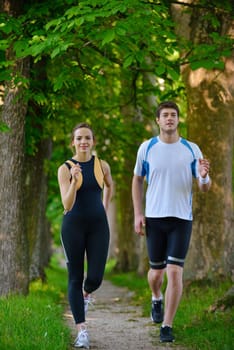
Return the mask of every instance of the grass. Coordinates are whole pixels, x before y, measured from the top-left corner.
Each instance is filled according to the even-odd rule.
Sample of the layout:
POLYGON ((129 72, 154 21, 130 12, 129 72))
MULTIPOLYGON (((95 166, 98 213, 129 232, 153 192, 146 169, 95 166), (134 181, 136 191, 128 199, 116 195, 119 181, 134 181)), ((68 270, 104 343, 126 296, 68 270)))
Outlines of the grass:
MULTIPOLYGON (((233 307, 225 311, 217 310, 214 312, 211 311, 211 307, 232 285, 231 281, 225 280, 216 280, 212 282, 211 281, 195 282, 184 287, 184 293, 175 318, 173 327, 176 338, 175 346, 178 345, 183 346, 187 349, 198 350, 233 350, 234 332, 233 324, 234 316, 233 307)), ((127 287, 135 293, 134 303, 142 305, 142 315, 148 317, 150 313, 150 302, 151 294, 147 282, 146 277, 141 278, 134 273, 114 274, 108 273, 108 277, 115 285, 127 287)), ((165 282, 163 288, 165 291, 165 282)))
MULTIPOLYGON (((58 267, 56 258, 53 258, 50 267, 46 270, 47 282, 36 281, 31 284, 29 296, 10 296, 0 299, 0 350, 70 350, 71 331, 65 324, 63 315, 65 307, 67 284, 67 271, 58 267)), ((211 282, 193 283, 185 287, 183 296, 175 318, 174 327, 176 342, 172 347, 183 346, 187 349, 198 350, 233 350, 234 333, 233 328, 233 308, 228 310, 211 312, 209 307, 231 287, 231 281, 223 280, 211 282)), ((117 285, 127 287, 134 292, 134 304, 142 306, 142 315, 148 317, 150 312, 150 305, 149 301, 151 296, 146 277, 141 278, 134 273, 113 274, 114 261, 108 261, 105 277, 117 285)))
POLYGON ((0 298, 0 350, 63 350, 69 349, 70 340, 70 330, 66 326, 63 318, 64 306, 64 299, 66 291, 67 277, 66 272, 56 266, 56 262, 53 260, 49 269, 46 271, 48 280, 46 284, 39 281, 33 282, 30 287, 30 292, 28 296, 13 295, 8 297, 0 298))

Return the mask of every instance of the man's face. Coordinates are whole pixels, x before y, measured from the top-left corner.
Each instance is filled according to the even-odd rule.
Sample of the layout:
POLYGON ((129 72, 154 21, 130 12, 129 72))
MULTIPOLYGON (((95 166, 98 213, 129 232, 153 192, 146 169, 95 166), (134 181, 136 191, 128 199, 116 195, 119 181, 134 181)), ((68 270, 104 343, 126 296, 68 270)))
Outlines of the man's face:
POLYGON ((169 133, 172 133, 176 131, 179 123, 179 118, 176 110, 172 108, 163 108, 160 113, 160 114, 159 118, 156 118, 156 121, 162 131, 169 133))

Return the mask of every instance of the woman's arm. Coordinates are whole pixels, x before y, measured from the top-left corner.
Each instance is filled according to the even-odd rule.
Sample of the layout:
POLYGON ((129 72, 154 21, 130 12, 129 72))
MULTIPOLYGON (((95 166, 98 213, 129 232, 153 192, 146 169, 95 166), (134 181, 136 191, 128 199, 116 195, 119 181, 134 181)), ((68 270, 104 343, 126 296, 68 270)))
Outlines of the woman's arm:
POLYGON ((106 211, 107 212, 113 193, 113 182, 111 174, 111 170, 109 164, 105 161, 101 160, 101 163, 104 175, 104 181, 103 200, 103 204, 106 211))
POLYGON ((61 197, 62 201, 65 211, 67 211, 71 210, 74 204, 76 198, 77 184, 78 178, 81 171, 81 169, 79 165, 75 165, 69 170, 65 164, 64 164, 59 167, 58 172, 58 181, 60 189, 61 197))

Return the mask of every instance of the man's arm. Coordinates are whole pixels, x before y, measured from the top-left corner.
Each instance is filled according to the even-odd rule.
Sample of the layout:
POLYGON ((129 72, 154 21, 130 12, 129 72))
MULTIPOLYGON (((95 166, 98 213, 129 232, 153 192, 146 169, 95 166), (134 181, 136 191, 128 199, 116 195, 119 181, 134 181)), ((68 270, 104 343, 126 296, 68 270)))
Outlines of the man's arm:
POLYGON ((211 179, 209 175, 210 164, 208 160, 206 159, 199 159, 198 169, 199 173, 199 177, 198 177, 197 181, 199 188, 202 192, 206 192, 210 189, 211 185, 211 179))
POLYGON ((145 219, 143 212, 143 208, 144 188, 144 177, 135 175, 133 176, 132 185, 132 196, 134 211, 134 226, 136 233, 140 235, 144 235, 145 219))

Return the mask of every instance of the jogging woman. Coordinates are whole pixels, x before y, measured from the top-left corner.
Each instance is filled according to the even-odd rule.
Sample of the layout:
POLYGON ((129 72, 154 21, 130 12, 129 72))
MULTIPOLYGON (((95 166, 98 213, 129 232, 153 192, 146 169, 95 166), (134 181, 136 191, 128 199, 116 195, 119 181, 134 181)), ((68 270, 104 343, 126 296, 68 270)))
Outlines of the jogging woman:
POLYGON ((97 289, 102 283, 109 245, 109 228, 106 214, 112 195, 112 180, 110 168, 107 162, 91 154, 95 141, 95 137, 92 129, 87 123, 82 123, 73 128, 71 145, 75 148, 75 155, 59 167, 58 172, 58 179, 64 211, 61 234, 61 238, 67 263, 68 273, 68 296, 71 309, 77 328, 78 334, 74 344, 75 347, 84 348, 89 348, 89 338, 85 323, 85 314, 90 298, 90 294, 97 289), (87 274, 84 273, 85 257, 87 258, 87 274))

